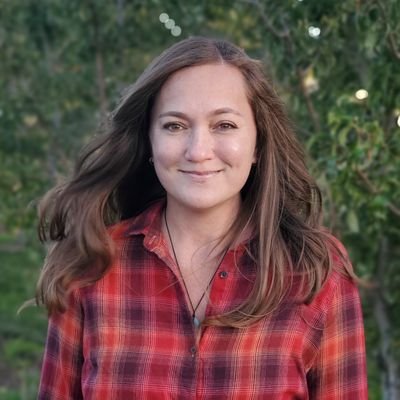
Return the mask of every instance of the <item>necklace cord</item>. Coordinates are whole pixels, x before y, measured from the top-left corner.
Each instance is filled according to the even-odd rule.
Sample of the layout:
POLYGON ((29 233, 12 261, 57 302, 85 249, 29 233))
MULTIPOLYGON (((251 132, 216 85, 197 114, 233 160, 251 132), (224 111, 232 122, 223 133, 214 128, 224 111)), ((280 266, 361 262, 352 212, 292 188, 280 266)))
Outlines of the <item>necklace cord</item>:
POLYGON ((184 279, 182 273, 177 257, 172 238, 168 224, 166 214, 166 210, 164 210, 164 219, 168 236, 172 249, 175 261, 179 271, 180 277, 182 281, 188 298, 192 309, 192 315, 193 321, 197 327, 200 323, 196 316, 196 312, 209 288, 215 277, 218 270, 221 265, 224 258, 228 250, 228 247, 225 251, 223 256, 220 261, 202 295, 196 306, 194 306, 192 301, 184 279))

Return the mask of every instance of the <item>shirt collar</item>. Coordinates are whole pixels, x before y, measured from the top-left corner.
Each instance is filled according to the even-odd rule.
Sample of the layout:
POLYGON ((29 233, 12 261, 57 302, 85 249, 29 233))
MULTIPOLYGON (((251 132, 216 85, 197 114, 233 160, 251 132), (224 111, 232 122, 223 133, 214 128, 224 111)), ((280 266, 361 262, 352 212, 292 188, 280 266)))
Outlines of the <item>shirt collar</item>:
POLYGON ((145 236, 153 236, 158 235, 161 230, 161 221, 162 213, 165 207, 165 199, 161 199, 163 200, 158 200, 150 204, 146 210, 145 210, 137 216, 130 219, 130 221, 126 221, 127 225, 124 235, 126 237, 143 234, 145 236))
MULTIPOLYGON (((142 235, 150 241, 156 238, 160 239, 160 233, 162 230, 162 217, 166 204, 166 199, 164 198, 153 202, 142 212, 138 215, 125 222, 125 229, 123 235, 125 237, 140 235, 142 235)), ((230 249, 230 251, 234 251, 242 253, 247 246, 249 246, 253 238, 246 238, 248 239, 241 242, 242 243, 237 243, 234 249, 230 249)))

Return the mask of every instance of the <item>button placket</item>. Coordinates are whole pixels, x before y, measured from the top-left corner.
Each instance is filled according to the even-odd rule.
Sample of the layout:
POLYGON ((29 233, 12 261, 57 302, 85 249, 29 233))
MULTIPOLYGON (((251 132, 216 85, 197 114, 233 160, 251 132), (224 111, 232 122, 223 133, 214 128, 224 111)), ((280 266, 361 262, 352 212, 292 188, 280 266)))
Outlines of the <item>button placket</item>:
POLYGON ((197 352, 197 350, 196 346, 192 346, 190 349, 190 354, 191 352, 192 357, 196 357, 195 356, 197 352))
POLYGON ((219 277, 222 279, 226 279, 228 276, 229 275, 227 271, 222 271, 219 273, 219 277))

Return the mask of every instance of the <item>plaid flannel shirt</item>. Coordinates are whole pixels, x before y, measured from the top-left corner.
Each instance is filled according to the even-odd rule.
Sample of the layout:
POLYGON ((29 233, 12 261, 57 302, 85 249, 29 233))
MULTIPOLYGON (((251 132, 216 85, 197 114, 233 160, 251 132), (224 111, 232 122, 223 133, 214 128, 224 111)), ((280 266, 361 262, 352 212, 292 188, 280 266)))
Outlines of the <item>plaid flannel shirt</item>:
MULTIPOLYGON (((137 217, 117 224, 111 231, 118 250, 113 264, 104 277, 92 285, 75 290, 71 293, 67 310, 63 313, 55 313, 50 317, 38 399, 42 400, 115 399, 234 399, 238 400, 253 399, 287 400, 292 399, 349 400, 367 400, 366 370, 363 325, 358 291, 353 281, 334 271, 312 302, 289 307, 284 307, 246 328, 203 327, 200 335, 196 335, 184 290, 179 281, 179 274, 161 231, 162 201, 154 205, 137 217)), ((243 245, 235 249, 237 262, 235 266, 233 249, 227 253, 212 284, 206 315, 215 315, 228 311, 245 300, 249 293, 256 273, 254 264, 247 255, 243 245)))

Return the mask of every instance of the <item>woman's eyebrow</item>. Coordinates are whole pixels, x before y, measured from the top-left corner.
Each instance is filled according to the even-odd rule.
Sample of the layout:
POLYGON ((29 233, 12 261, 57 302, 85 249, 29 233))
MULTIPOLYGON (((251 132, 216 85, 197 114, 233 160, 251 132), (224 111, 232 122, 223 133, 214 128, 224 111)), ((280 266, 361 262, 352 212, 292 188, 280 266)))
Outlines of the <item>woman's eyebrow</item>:
POLYGON ((169 111, 159 114, 158 118, 161 118, 169 116, 177 117, 183 119, 188 119, 188 117, 185 113, 177 111, 169 111))
MULTIPOLYGON (((210 116, 224 114, 234 114, 243 117, 243 115, 238 111, 232 108, 228 107, 222 107, 224 108, 219 108, 210 112, 208 115, 210 116)), ((189 119, 189 116, 182 112, 178 111, 169 111, 159 114, 158 118, 166 117, 167 116, 171 116, 180 118, 185 119, 189 119)))
POLYGON ((222 107, 224 108, 219 108, 211 112, 210 111, 210 115, 228 114, 233 114, 237 115, 241 117, 243 117, 243 115, 238 111, 232 108, 228 107, 222 107))

